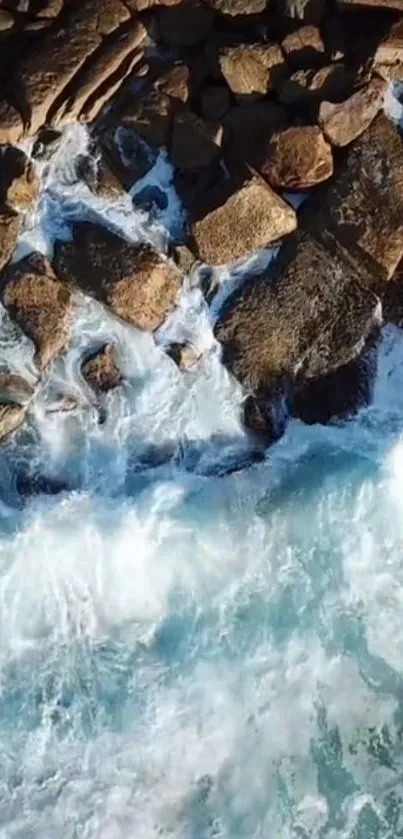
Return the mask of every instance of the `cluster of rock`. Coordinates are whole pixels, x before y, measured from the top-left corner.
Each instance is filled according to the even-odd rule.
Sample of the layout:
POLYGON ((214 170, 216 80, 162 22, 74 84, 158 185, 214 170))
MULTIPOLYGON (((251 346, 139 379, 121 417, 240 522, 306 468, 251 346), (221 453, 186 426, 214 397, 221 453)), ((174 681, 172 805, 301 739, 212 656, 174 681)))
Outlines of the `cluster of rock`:
MULTIPOLYGON (((215 328, 223 349, 223 361, 245 387, 245 423, 270 441, 282 431, 273 405, 286 401, 288 410, 308 421, 324 420, 350 409, 367 396, 374 341, 384 313, 397 319, 403 295, 398 292, 403 252, 403 149, 399 129, 381 112, 388 83, 403 79, 403 0, 146 0, 0 0, 0 72, 3 92, 0 104, 0 245, 1 299, 11 316, 34 342, 39 374, 67 345, 74 289, 96 297, 117 316, 140 329, 155 331, 173 308, 185 274, 198 260, 211 266, 230 265, 284 239, 279 257, 261 277, 251 279, 229 299, 215 328), (57 243, 52 264, 39 254, 9 265, 20 229, 21 213, 35 200, 38 186, 32 164, 14 144, 35 136, 33 155, 41 156, 66 124, 78 120, 90 125, 99 166, 83 159, 81 174, 91 189, 111 196, 129 188, 152 168, 160 149, 165 147, 174 168, 176 189, 189 213, 185 240, 172 243, 171 259, 144 245, 132 245, 98 224, 79 222, 72 225, 72 242, 57 243), (312 191, 298 216, 286 193, 312 191)), ((97 392, 121 383, 111 347, 102 347, 98 355, 83 362, 83 375, 97 392)), ((194 368, 198 350, 175 345, 170 352, 179 365, 194 368)), ((25 413, 27 400, 2 401, 4 416, 18 405, 25 413)), ((0 419, 0 425, 8 432, 11 421, 0 419)))

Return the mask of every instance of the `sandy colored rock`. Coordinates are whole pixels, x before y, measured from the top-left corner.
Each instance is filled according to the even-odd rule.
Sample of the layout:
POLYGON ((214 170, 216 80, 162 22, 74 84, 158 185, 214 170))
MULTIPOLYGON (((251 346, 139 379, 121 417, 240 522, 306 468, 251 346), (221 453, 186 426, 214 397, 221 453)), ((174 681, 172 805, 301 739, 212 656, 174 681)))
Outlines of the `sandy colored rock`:
POLYGON ((115 355, 115 348, 111 344, 107 344, 89 355, 82 364, 81 368, 81 372, 89 387, 97 394, 105 393, 121 385, 123 378, 121 373, 117 365, 115 355))
POLYGON ((85 103, 79 116, 80 121, 88 123, 100 117, 102 112, 112 101, 114 96, 118 93, 125 82, 129 77, 134 81, 135 77, 142 78, 148 71, 148 66, 144 57, 146 53, 140 48, 130 54, 119 67, 118 72, 113 75, 113 82, 110 78, 108 83, 101 86, 95 92, 85 103))
POLYGON ((126 0, 126 4, 132 11, 137 12, 145 11, 145 10, 162 6, 165 7, 165 6, 169 7, 178 5, 182 3, 182 0, 126 0))
POLYGON ((156 14, 156 38, 171 46, 182 46, 191 47, 202 43, 207 37, 213 25, 214 15, 209 6, 200 0, 188 0, 180 5, 160 9, 156 14))
POLYGON ((219 157, 221 152, 220 148, 222 139, 223 130, 220 125, 207 123, 185 107, 176 112, 173 125, 170 150, 170 157, 173 165, 180 169, 196 169, 200 167, 210 167, 219 157))
POLYGON ((391 279, 403 254, 403 150, 401 137, 397 128, 387 117, 381 113, 359 140, 351 146, 327 192, 322 211, 323 223, 332 230, 337 239, 347 248, 351 256, 359 263, 366 263, 380 281, 391 279))
POLYGON ((34 395, 35 389, 34 385, 18 374, 14 373, 7 369, 4 369, 0 371, 0 404, 3 405, 9 403, 13 403, 21 405, 25 405, 34 395))
POLYGON ((8 31, 13 28, 14 24, 14 17, 10 12, 5 9, 0 9, 0 32, 8 31))
POLYGON ((84 181, 88 187, 94 194, 112 201, 120 198, 124 194, 125 190, 122 184, 110 167, 103 153, 101 146, 96 146, 89 155, 78 156, 76 160, 76 172, 79 179, 84 181))
POLYGON ((98 52, 90 64, 80 72, 76 83, 69 99, 65 102, 61 113, 57 120, 53 119, 56 125, 62 118, 63 122, 75 120, 84 108, 87 101, 94 95, 98 88, 107 83, 108 79, 112 80, 123 64, 122 75, 124 71, 124 61, 130 54, 140 46, 147 36, 147 31, 141 23, 131 20, 125 26, 120 28, 108 41, 104 48, 98 52))
POLYGON ((276 393, 298 378, 299 382, 327 374, 355 358, 367 337, 382 318, 379 299, 362 285, 360 273, 346 261, 343 249, 335 246, 330 251, 308 233, 301 231, 284 246, 275 264, 269 270, 267 276, 252 280, 232 295, 225 305, 215 330, 216 336, 223 346, 223 361, 248 391, 257 394, 276 393))
POLYGON ((155 86, 159 91, 173 99, 186 103, 189 99, 190 95, 190 72, 188 66, 184 64, 180 64, 168 70, 157 79, 155 86))
POLYGON ((222 205, 194 224, 192 228, 192 247, 197 257, 207 263, 214 265, 229 264, 252 255, 256 251, 283 237, 295 230, 297 222, 293 208, 282 199, 258 178, 254 178, 243 186, 222 205))
POLYGON ((306 190, 330 178, 333 173, 333 160, 332 147, 325 139, 320 129, 316 126, 303 126, 290 128, 275 135, 268 148, 267 157, 263 164, 259 169, 261 173, 275 189, 306 190))
POLYGON ((279 81, 284 75, 286 67, 284 58, 281 48, 276 44, 241 44, 241 45, 224 49, 219 56, 219 61, 221 72, 234 95, 242 101, 246 97, 264 97, 279 81))
POLYGON ((122 107, 120 119, 122 126, 134 128, 137 134, 152 147, 158 148, 162 146, 167 146, 169 141, 173 116, 173 101, 170 97, 159 91, 154 91, 140 99, 136 97, 128 97, 122 107))
POLYGON ((13 209, 6 205, 0 206, 0 271, 7 264, 13 255, 21 228, 21 218, 13 209))
POLYGON ((48 261, 42 255, 35 253, 25 259, 10 266, 3 275, 1 296, 3 304, 13 319, 33 342, 36 349, 36 363, 41 370, 63 351, 66 347, 72 311, 71 293, 54 274, 48 261))
POLYGON ((305 69, 311 69, 323 63, 325 56, 325 45, 318 27, 306 25, 291 33, 284 39, 281 46, 289 64, 294 70, 305 69))
POLYGON ((56 242, 54 262, 55 271, 62 279, 102 302, 116 315, 139 329, 153 331, 158 328, 173 308, 182 283, 182 276, 178 268, 147 245, 130 243, 102 226, 88 222, 75 222, 72 227, 73 241, 66 243, 56 242))
POLYGON ((25 210, 31 207, 36 200, 39 192, 39 182, 32 163, 22 150, 12 146, 5 146, 0 149, 0 202, 8 205, 17 210, 25 210))
POLYGON ((0 143, 16 143, 20 141, 24 133, 24 123, 21 115, 11 103, 4 99, 0 101, 0 143))
POLYGON ((319 113, 319 124, 328 140, 335 146, 340 147, 348 145, 356 139, 367 129, 382 107, 387 85, 384 79, 374 76, 368 85, 355 93, 347 100, 338 104, 331 103, 326 101, 322 102, 319 113))
POLYGON ((268 3, 268 0, 207 0, 208 4, 216 11, 224 15, 234 16, 247 15, 254 15, 264 11, 268 3))
POLYGON ((25 100, 24 107, 27 113, 30 134, 34 134, 51 116, 52 107, 83 64, 100 45, 104 36, 108 35, 130 16, 128 9, 120 0, 86 0, 71 10, 65 27, 55 32, 45 34, 40 43, 40 49, 29 51, 19 65, 19 77, 25 100))
POLYGON ((182 372, 190 372, 196 369, 202 356, 199 350, 193 345, 185 343, 172 343, 166 350, 167 353, 172 359, 182 372))
POLYGON ((0 404, 0 440, 3 440, 18 429, 24 422, 26 414, 26 409, 24 406, 8 404, 0 404))

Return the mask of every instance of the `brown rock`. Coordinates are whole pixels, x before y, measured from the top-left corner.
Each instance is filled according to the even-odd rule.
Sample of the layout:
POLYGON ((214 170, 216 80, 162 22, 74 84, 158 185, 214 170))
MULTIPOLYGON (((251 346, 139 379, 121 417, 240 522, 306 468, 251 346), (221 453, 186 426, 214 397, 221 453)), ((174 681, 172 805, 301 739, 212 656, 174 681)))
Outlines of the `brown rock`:
POLYGON ((41 40, 40 49, 29 51, 19 65, 19 76, 25 99, 24 107, 27 113, 30 134, 34 134, 51 116, 52 105, 60 97, 79 69, 94 51, 100 46, 103 36, 109 34, 123 22, 129 18, 129 13, 125 5, 118 0, 87 0, 71 9, 66 26, 55 33, 49 31, 41 40))
POLYGON ((25 210, 32 206, 37 198, 39 190, 39 184, 34 167, 31 162, 22 150, 12 146, 6 146, 0 149, 0 203, 7 204, 15 209, 20 209, 25 210))
POLYGON ((275 189, 306 190, 330 178, 333 173, 333 160, 332 149, 317 126, 306 126, 304 127, 294 127, 278 133, 273 139, 269 146, 266 160, 259 170, 262 174, 275 189))
POLYGON ((111 344, 107 344, 86 358, 81 367, 81 372, 84 378, 91 389, 98 394, 106 392, 116 388, 121 385, 123 378, 115 359, 115 349, 111 344))
POLYGON ((374 65, 377 72, 384 78, 388 80, 401 80, 403 77, 403 22, 401 18, 392 26, 387 34, 381 41, 376 50, 374 58, 374 65))
POLYGON ((38 367, 42 369, 64 350, 67 344, 69 324, 72 312, 71 293, 57 278, 47 260, 41 254, 34 254, 21 261, 10 266, 3 275, 1 295, 2 301, 11 317, 34 343, 36 350, 36 360, 38 367))
POLYGON ((14 17, 10 12, 5 9, 0 9, 0 32, 8 31, 13 28, 14 24, 14 17))
POLYGON ((165 7, 165 6, 169 7, 179 5, 183 0, 126 0, 127 6, 132 10, 136 12, 144 11, 150 8, 153 8, 161 6, 165 7))
POLYGON ((249 257, 257 250, 262 248, 290 233, 296 228, 296 216, 293 209, 258 178, 253 178, 243 186, 224 203, 199 221, 195 222, 192 227, 193 247, 198 258, 213 265, 227 264, 249 257))
POLYGON ((153 331, 159 327, 173 307, 182 282, 182 275, 175 266, 147 245, 130 243, 100 225, 84 222, 75 222, 73 226, 73 241, 67 243, 57 242, 54 263, 57 274, 65 280, 96 298, 109 307, 114 314, 140 329, 153 331))
POLYGON ((275 103, 265 101, 256 103, 247 107, 238 106, 230 110, 222 120, 224 130, 223 141, 223 149, 225 157, 232 162, 244 161, 256 166, 261 160, 262 149, 266 150, 268 143, 275 132, 286 127, 287 123, 287 115, 284 108, 275 103))
POLYGON ((64 0, 45 0, 45 2, 42 2, 39 9, 35 12, 37 17, 42 18, 54 20, 60 13, 63 9, 64 5, 64 0))
POLYGON ((202 356, 202 355, 198 349, 192 345, 184 343, 173 343, 167 348, 166 352, 172 359, 182 372, 190 372, 196 368, 202 356))
POLYGON ((24 133, 24 124, 21 116, 14 106, 4 99, 0 101, 0 143, 16 143, 20 141, 24 133))
POLYGON ((7 368, 0 371, 0 405, 11 403, 25 405, 31 399, 34 394, 35 390, 34 386, 25 379, 19 375, 11 372, 7 368))
POLYGON ((335 146, 342 147, 348 145, 365 131, 377 115, 382 106, 386 90, 386 82, 376 75, 367 86, 351 96, 348 100, 338 104, 327 102, 322 102, 319 113, 319 123, 327 139, 335 146))
POLYGON ((207 37, 213 25, 214 15, 210 7, 199 0, 188 0, 180 5, 161 9, 156 14, 156 38, 172 46, 194 46, 203 42, 207 37))
POLYGON ((236 97, 241 101, 248 97, 264 97, 281 79, 284 75, 286 66, 283 54, 280 47, 276 44, 242 44, 235 47, 228 47, 221 52, 219 60, 221 71, 228 85, 236 97))
POLYGON ((182 245, 175 248, 174 255, 174 260, 182 272, 189 273, 193 267, 196 263, 195 257, 191 250, 185 245, 182 245))
POLYGON ((317 27, 308 25, 302 27, 294 32, 289 34, 282 42, 282 48, 288 63, 294 70, 307 69, 311 69, 318 65, 322 65, 325 57, 325 46, 320 31, 317 27))
POLYGON ((1 405, 0 403, 0 440, 3 440, 19 428, 24 422, 26 414, 26 408, 22 406, 9 404, 1 405))
POLYGON ((79 179, 84 181, 92 192, 97 195, 113 201, 121 197, 125 191, 120 181, 115 175, 110 167, 99 145, 93 150, 92 154, 79 156, 76 160, 76 172, 79 179))
POLYGON ((164 94, 175 100, 185 103, 190 99, 190 72, 188 66, 184 64, 180 64, 165 72, 155 83, 156 88, 164 94))
POLYGON ((0 271, 8 263, 12 256, 16 246, 18 237, 21 229, 21 218, 14 210, 4 204, 0 209, 0 271))
POLYGON ((366 263, 378 280, 387 280, 392 277, 403 254, 403 151, 401 138, 396 126, 382 114, 373 123, 357 142, 351 146, 334 179, 328 189, 322 213, 327 215, 326 224, 358 263, 366 263))
POLYGON ((71 121, 77 118, 97 89, 104 85, 110 79, 114 79, 114 75, 119 71, 128 55, 138 48, 146 38, 147 32, 144 26, 138 22, 131 19, 128 24, 118 30, 108 41, 104 48, 96 54, 94 58, 80 73, 69 98, 65 102, 54 123, 71 121))
POLYGON ((249 15, 254 15, 264 11, 268 3, 268 0, 207 0, 210 6, 216 11, 224 15, 234 16, 249 15))
POLYGON ((130 54, 123 62, 120 66, 117 73, 113 76, 113 80, 109 79, 109 83, 98 88, 95 92, 85 103, 79 117, 81 122, 91 122, 98 118, 104 109, 111 101, 114 96, 120 89, 127 78, 130 77, 134 80, 136 78, 142 78, 148 71, 148 66, 144 58, 144 51, 140 49, 130 54))
POLYGON ((325 375, 355 358, 366 338, 380 319, 380 306, 378 298, 362 286, 360 272, 351 266, 342 249, 334 245, 329 251, 309 234, 301 231, 284 246, 276 263, 267 276, 248 282, 227 301, 215 331, 217 339, 223 344, 223 361, 248 391, 257 394, 276 393, 298 378, 298 382, 325 375))
POLYGON ((170 155, 173 165, 180 169, 196 169, 200 167, 210 167, 220 156, 220 147, 223 131, 222 126, 207 123, 191 111, 184 107, 175 114, 172 133, 170 155))
POLYGON ((227 114, 231 107, 231 97, 228 88, 223 85, 210 85, 202 90, 201 97, 201 112, 204 119, 213 122, 219 122, 226 113, 227 114))
MULTIPOLYGON (((150 171, 156 161, 156 152, 153 153, 130 127, 121 126, 103 132, 100 141, 102 155, 107 165, 122 186, 125 191, 129 191, 134 183, 150 171)), ((96 191, 99 183, 97 173, 95 173, 94 187, 89 187, 96 191)))
POLYGON ((168 145, 170 136, 173 116, 173 102, 171 98, 159 91, 154 91, 139 100, 134 97, 128 98, 124 104, 120 120, 122 125, 126 127, 131 126, 141 138, 151 146, 157 148, 168 145))
POLYGON ((347 71, 343 63, 334 63, 317 70, 299 70, 288 79, 283 80, 279 87, 279 98, 282 103, 292 106, 299 106, 316 105, 323 100, 336 101, 341 101, 351 94, 353 88, 354 76, 352 72, 347 71))

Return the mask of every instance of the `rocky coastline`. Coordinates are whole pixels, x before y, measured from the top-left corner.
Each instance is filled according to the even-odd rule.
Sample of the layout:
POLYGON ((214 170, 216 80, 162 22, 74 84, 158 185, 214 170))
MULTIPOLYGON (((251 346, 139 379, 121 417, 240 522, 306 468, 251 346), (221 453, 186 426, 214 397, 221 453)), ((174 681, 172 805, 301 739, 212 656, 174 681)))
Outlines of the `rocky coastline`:
MULTIPOLYGON (((91 296, 134 328, 154 333, 174 310, 183 286, 191 277, 203 289, 208 303, 215 299, 215 268, 226 265, 230 270, 271 246, 280 251, 264 270, 252 273, 226 300, 213 327, 224 363, 244 389, 243 423, 266 446, 282 435, 286 414, 312 424, 347 415, 370 400, 380 326, 403 320, 403 147, 400 126, 385 113, 385 99, 403 83, 403 0, 164 0, 0 0, 0 300, 11 318, 34 344, 37 382, 27 382, 11 368, 0 369, 0 439, 5 439, 25 422, 45 369, 67 350, 76 292, 91 296), (132 243, 97 221, 71 221, 70 241, 56 241, 52 256, 34 253, 17 260, 14 253, 27 215, 33 212, 41 192, 41 168, 58 147, 64 128, 75 121, 87 125, 91 140, 90 151, 76 162, 75 178, 83 180, 91 191, 110 200, 129 192, 152 169, 162 148, 173 167, 175 188, 187 214, 182 233, 170 238, 165 253, 145 242, 132 243)), ((113 347, 108 343, 82 359, 81 374, 99 404, 105 392, 123 386, 113 347)), ((197 369, 203 349, 186 344, 165 347, 184 376, 197 369)), ((68 411, 76 407, 66 394, 58 409, 68 411)), ((159 196, 145 199, 152 208, 159 196)))

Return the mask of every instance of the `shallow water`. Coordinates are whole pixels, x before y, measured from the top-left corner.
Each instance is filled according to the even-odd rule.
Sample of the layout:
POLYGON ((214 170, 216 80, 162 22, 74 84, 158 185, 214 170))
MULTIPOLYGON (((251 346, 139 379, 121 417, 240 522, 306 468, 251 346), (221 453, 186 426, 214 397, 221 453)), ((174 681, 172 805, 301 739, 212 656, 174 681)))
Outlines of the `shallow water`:
MULTIPOLYGON (((151 338, 111 318, 99 305, 77 297, 75 323, 68 355, 50 369, 32 409, 28 427, 0 452, 0 839, 306 839, 396 839, 403 834, 403 633, 401 627, 403 600, 403 333, 392 327, 384 330, 374 402, 352 422, 325 427, 291 423, 284 438, 258 464, 219 478, 228 466, 247 463, 254 452, 239 423, 240 390, 221 365, 207 307, 198 288, 185 290, 176 311, 156 340, 191 335, 206 353, 199 373, 183 376, 151 338), (114 340, 127 381, 122 391, 108 395, 106 422, 100 426, 94 402, 79 374, 81 353, 104 340, 114 340), (53 496, 40 494, 22 503, 16 488, 16 472, 26 469, 66 483, 64 491, 53 496), (62 390, 79 397, 83 407, 72 415, 49 413, 62 390)), ((69 236, 67 219, 98 214, 130 238, 146 236, 163 248, 165 232, 181 216, 173 199, 168 217, 151 225, 145 214, 133 213, 125 198, 111 209, 63 176, 73 142, 78 150, 86 135, 75 130, 44 178, 44 193, 22 237, 19 253, 37 246, 50 253, 55 230, 69 236)), ((34 375, 32 348, 2 314, 1 356, 27 375, 34 375)), ((169 187, 169 167, 160 159, 155 175, 169 187)))

